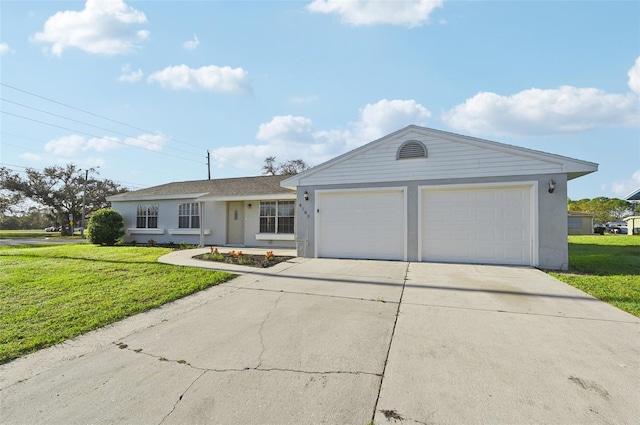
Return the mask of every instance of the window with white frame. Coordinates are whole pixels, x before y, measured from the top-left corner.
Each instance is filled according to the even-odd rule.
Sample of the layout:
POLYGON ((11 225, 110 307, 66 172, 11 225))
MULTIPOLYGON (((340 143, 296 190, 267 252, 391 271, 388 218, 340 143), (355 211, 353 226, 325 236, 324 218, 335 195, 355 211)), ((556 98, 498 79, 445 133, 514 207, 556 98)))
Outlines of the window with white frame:
POLYGON ((200 226, 199 203, 184 203, 179 205, 178 218, 178 228, 199 228, 200 226))
POLYGON ((153 205, 137 205, 137 211, 136 228, 158 228, 158 205, 157 204, 153 205))
POLYGON ((286 233, 290 234, 294 233, 294 217, 295 205, 294 201, 260 201, 260 233, 286 233))

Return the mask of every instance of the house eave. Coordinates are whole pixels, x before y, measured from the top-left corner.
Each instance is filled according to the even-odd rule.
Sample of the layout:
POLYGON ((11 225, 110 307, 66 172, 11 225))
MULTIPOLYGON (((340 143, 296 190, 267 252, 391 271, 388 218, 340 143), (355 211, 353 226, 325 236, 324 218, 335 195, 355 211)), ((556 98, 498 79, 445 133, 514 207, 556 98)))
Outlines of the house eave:
POLYGON ((152 201, 171 200, 190 199, 199 198, 207 193, 200 193, 190 194, 186 194, 182 194, 162 195, 158 194, 152 195, 128 196, 117 195, 110 197, 106 197, 107 201, 112 202, 122 202, 145 201, 152 201))
POLYGON ((249 201, 272 200, 296 200, 296 195, 295 191, 290 193, 270 194, 244 195, 228 196, 202 196, 198 198, 198 201, 210 202, 221 201, 249 201))

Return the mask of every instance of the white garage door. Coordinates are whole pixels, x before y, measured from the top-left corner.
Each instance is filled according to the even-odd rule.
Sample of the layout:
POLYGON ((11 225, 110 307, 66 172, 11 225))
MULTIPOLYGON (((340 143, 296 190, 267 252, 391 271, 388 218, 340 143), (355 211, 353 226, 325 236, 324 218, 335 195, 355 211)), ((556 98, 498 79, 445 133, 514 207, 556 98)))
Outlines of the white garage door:
POLYGON ((404 260, 405 256, 406 236, 405 220, 406 215, 404 190, 353 191, 318 193, 316 208, 316 254, 319 257, 404 260))
POLYGON ((421 192, 421 248, 423 261, 461 262, 492 264, 533 265, 532 186, 499 187, 438 189, 439 190, 425 189, 421 192))

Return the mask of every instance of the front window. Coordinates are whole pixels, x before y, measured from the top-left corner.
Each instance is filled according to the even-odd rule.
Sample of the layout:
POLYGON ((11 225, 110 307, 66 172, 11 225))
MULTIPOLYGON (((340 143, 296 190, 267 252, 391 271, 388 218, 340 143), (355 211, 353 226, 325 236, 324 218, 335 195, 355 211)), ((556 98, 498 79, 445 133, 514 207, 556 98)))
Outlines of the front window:
POLYGON ((157 204, 153 205, 137 205, 137 213, 136 228, 158 228, 158 205, 157 204))
POLYGON ((200 228, 199 203, 184 203, 179 205, 179 224, 178 228, 200 228))
POLYGON ((260 204, 260 233, 294 233, 294 215, 295 205, 294 201, 262 201, 260 204))

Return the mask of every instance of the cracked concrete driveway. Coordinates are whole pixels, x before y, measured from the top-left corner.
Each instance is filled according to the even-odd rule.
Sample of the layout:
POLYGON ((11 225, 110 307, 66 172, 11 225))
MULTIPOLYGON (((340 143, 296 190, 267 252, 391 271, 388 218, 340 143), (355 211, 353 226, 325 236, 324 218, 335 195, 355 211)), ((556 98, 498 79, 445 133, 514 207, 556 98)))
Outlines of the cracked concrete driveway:
POLYGON ((344 260, 294 259, 271 270, 243 275, 235 280, 0 367, 0 422, 4 424, 62 423, 69 424, 371 424, 500 423, 635 424, 640 416, 640 320, 531 268, 344 260))

